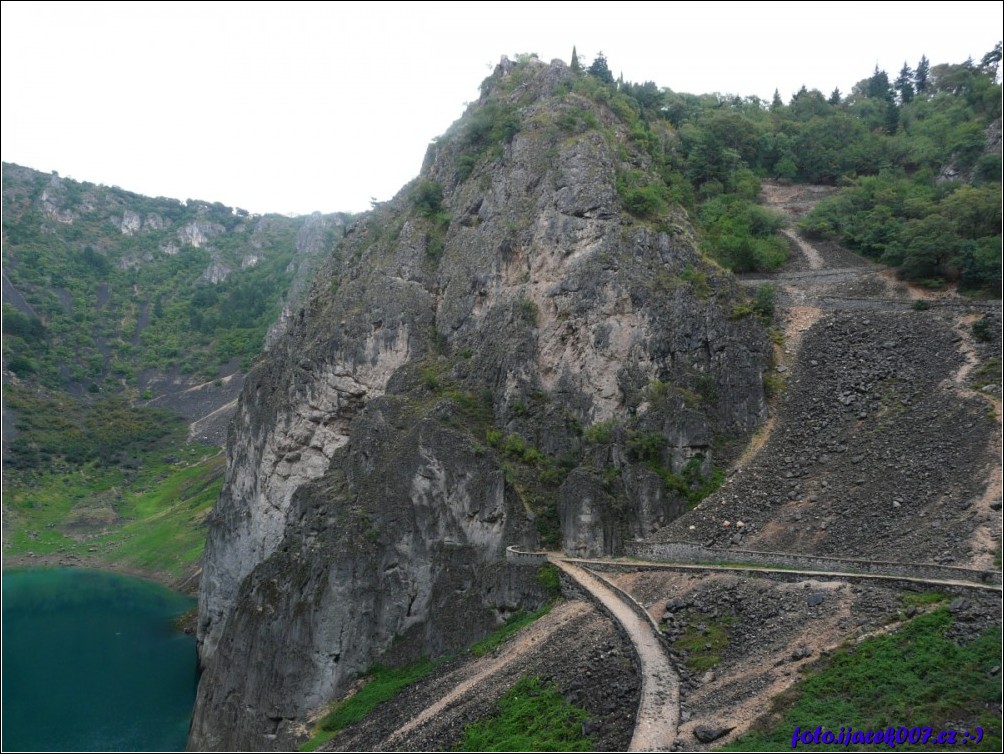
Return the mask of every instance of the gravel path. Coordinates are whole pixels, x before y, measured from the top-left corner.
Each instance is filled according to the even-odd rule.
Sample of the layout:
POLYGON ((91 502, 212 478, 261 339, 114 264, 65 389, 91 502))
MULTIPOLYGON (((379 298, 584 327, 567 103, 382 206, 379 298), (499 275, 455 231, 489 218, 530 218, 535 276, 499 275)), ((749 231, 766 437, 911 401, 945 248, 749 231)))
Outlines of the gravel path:
POLYGON ((803 239, 795 232, 789 228, 785 228, 780 232, 795 243, 805 256, 810 270, 818 270, 823 268, 824 262, 822 255, 810 244, 803 239))
POLYGON ((665 751, 670 749, 676 740, 679 717, 679 678, 664 649, 661 641, 651 623, 636 612, 608 585, 582 568, 560 559, 554 559, 554 564, 597 599, 618 621, 630 638, 639 658, 642 676, 642 691, 629 751, 665 751))

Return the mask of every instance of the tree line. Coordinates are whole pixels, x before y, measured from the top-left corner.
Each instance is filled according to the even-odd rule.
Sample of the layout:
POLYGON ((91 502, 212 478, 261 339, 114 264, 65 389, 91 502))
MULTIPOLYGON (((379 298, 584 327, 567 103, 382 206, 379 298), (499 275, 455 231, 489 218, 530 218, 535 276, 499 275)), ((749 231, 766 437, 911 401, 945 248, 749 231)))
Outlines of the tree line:
POLYGON ((663 186, 638 186, 625 182, 628 209, 641 216, 652 211, 657 197, 684 205, 698 221, 706 250, 734 269, 770 269, 782 263, 785 252, 769 241, 779 221, 756 203, 762 180, 837 185, 842 190, 820 205, 804 221, 802 230, 832 240, 898 268, 902 277, 936 286, 955 281, 966 288, 995 290, 1001 285, 1001 158, 1000 143, 1002 46, 1000 42, 978 61, 932 64, 924 54, 912 68, 906 61, 895 78, 877 67, 846 94, 835 88, 829 95, 803 86, 785 102, 777 90, 769 102, 755 96, 679 93, 651 82, 633 83, 614 77, 602 52, 585 68, 573 47, 572 67, 591 83, 583 88, 629 123, 632 139, 647 149, 664 177, 663 186))

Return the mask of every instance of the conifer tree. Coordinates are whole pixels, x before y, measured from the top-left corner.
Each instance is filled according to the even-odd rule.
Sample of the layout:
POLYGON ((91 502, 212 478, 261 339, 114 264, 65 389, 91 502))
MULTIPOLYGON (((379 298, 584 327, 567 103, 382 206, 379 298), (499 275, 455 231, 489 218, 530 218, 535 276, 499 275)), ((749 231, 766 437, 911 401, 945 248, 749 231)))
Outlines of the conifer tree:
POLYGON ((831 105, 840 105, 842 97, 838 87, 833 90, 833 91, 827 101, 831 105))
POLYGON ((771 111, 775 111, 783 106, 783 102, 780 96, 778 89, 775 89, 770 107, 771 111))
POLYGON ((929 74, 930 66, 926 55, 922 55, 914 74, 915 92, 918 94, 926 92, 929 84, 929 74))
POLYGON ((886 131, 889 135, 894 135, 898 129, 899 121, 899 110, 892 99, 886 101, 886 107, 884 120, 884 124, 886 131))
POLYGON ((880 70, 876 64, 873 75, 868 79, 866 96, 878 99, 893 100, 893 91, 887 74, 884 70, 880 70))
POLYGON ((614 84, 614 79, 612 73, 609 68, 606 58, 601 50, 597 55, 588 69, 589 74, 599 79, 604 83, 609 84, 614 84))
POLYGON ((981 61, 980 68, 996 82, 998 70, 1004 54, 1004 44, 1000 40, 992 50, 984 55, 981 61))
POLYGON ((913 82, 913 73, 905 61, 903 66, 895 82, 894 86, 899 95, 901 105, 908 103, 913 99, 915 92, 913 82))
POLYGON ((581 71, 581 65, 578 58, 576 48, 573 44, 573 51, 572 53, 570 67, 572 71, 577 73, 581 71))

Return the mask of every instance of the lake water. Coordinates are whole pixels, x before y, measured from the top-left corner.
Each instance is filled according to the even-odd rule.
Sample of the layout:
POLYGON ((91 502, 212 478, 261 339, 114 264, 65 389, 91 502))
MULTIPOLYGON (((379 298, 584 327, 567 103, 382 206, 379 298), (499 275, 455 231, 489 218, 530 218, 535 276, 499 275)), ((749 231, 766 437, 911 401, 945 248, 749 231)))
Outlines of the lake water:
POLYGON ((41 569, 4 572, 2 578, 2 741, 3 750, 101 751, 184 749, 196 689, 196 659, 194 639, 174 629, 173 620, 194 605, 194 600, 143 580, 115 574, 79 569, 41 569))

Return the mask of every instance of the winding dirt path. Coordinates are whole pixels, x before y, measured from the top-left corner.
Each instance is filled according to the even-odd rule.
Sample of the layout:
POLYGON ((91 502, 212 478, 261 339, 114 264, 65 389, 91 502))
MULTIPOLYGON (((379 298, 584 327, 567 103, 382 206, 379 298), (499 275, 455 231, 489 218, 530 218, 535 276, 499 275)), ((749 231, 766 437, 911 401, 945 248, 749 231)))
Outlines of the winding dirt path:
MULTIPOLYGON (((969 377, 979 363, 979 358, 972 340, 972 326, 979 316, 973 314, 962 317, 956 322, 955 330, 960 339, 959 346, 965 360, 952 378, 953 386, 962 396, 975 397, 987 402, 998 425, 1002 423, 1002 402, 1000 398, 970 388, 968 384, 969 377)), ((1001 534, 999 525, 988 524, 980 525, 973 533, 969 566, 976 568, 995 568, 994 557, 1001 534)), ((976 504, 989 521, 1000 522, 999 515, 992 506, 1000 502, 1004 493, 1004 470, 1000 464, 995 464, 989 469, 986 488, 976 504)), ((1000 459, 1002 452, 1002 439, 999 431, 991 442, 990 451, 993 458, 1000 459)))
POLYGON ((581 567, 555 557, 551 562, 597 599, 625 630, 638 656, 642 678, 642 686, 634 733, 628 751, 665 751, 670 749, 676 740, 679 722, 679 704, 680 698, 679 679, 651 622, 640 615, 607 584, 581 567))

